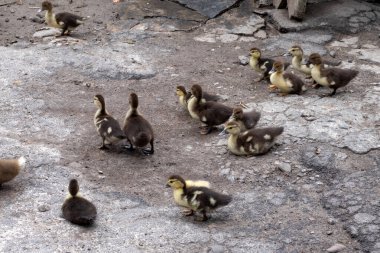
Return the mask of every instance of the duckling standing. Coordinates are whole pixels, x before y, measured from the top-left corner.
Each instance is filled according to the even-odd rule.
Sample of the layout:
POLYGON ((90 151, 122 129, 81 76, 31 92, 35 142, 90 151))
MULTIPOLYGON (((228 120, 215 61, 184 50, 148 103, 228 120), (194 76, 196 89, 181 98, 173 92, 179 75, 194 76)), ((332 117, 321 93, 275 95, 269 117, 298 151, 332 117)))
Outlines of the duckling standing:
POLYGON ((19 159, 0 159, 0 188, 3 183, 10 181, 18 175, 21 169, 25 168, 25 163, 26 161, 24 157, 20 157, 19 159))
POLYGON ((150 144, 151 149, 143 149, 142 152, 147 155, 154 153, 154 136, 153 129, 149 122, 137 111, 138 105, 138 98, 135 93, 131 93, 129 97, 129 102, 130 108, 127 113, 125 118, 123 130, 130 144, 129 150, 134 150, 134 147, 138 147, 142 148, 150 144))
POLYGON ((96 218, 97 212, 96 207, 89 201, 83 197, 77 196, 79 189, 79 185, 76 179, 71 179, 69 186, 69 190, 70 196, 65 201, 61 209, 62 209, 63 217, 67 220, 75 224, 86 226, 92 224, 96 218))
POLYGON ((234 121, 238 123, 239 123, 240 128, 242 132, 243 131, 254 128, 257 124, 261 116, 261 114, 253 109, 249 111, 243 111, 243 109, 239 107, 233 109, 233 113, 230 119, 230 121, 234 121))
POLYGON ((346 69, 332 68, 324 68, 323 63, 321 56, 317 52, 310 55, 308 62, 312 64, 312 68, 311 73, 313 79, 317 82, 317 86, 314 88, 319 88, 320 86, 324 86, 333 89, 333 92, 328 96, 332 96, 336 94, 337 89, 345 86, 353 79, 357 76, 359 72, 355 70, 346 69))
POLYGON ((239 123, 231 121, 227 123, 224 130, 228 132, 230 135, 228 139, 228 148, 233 154, 238 155, 261 155, 267 153, 274 144, 277 137, 283 133, 283 127, 261 128, 256 128, 241 132, 239 123))
POLYGON ((56 14, 52 12, 53 7, 50 1, 46 1, 42 2, 42 7, 39 11, 45 11, 46 9, 45 20, 48 26, 57 28, 62 29, 61 37, 65 34, 66 30, 68 35, 69 35, 72 30, 73 30, 85 21, 85 20, 90 17, 81 17, 74 14, 69 13, 65 12, 56 14))
POLYGON ((229 118, 232 115, 233 109, 220 103, 211 101, 206 102, 202 103, 202 96, 203 98, 202 88, 198 85, 192 85, 191 91, 194 97, 189 101, 188 108, 189 112, 193 118, 199 119, 204 125, 203 129, 201 130, 201 134, 206 134, 211 133, 212 127, 225 123, 229 118))
POLYGON ((274 61, 274 60, 267 58, 261 58, 261 53, 260 49, 256 48, 252 48, 251 50, 250 48, 250 54, 249 65, 256 71, 262 74, 262 75, 257 81, 259 82, 269 77, 269 73, 272 68, 274 61))
POLYGON ((300 78, 295 75, 291 73, 284 73, 284 66, 282 62, 277 61, 273 64, 273 68, 270 73, 270 79, 271 83, 279 89, 282 95, 293 94, 298 94, 300 95, 304 90, 305 92, 306 88, 305 84, 300 78))
POLYGON ((176 203, 182 206, 189 208, 195 212, 200 212, 202 215, 200 221, 205 221, 209 219, 206 213, 220 207, 228 205, 232 201, 232 197, 228 195, 218 193, 206 187, 202 187, 192 186, 187 185, 185 180, 181 176, 174 175, 168 178, 167 186, 171 187, 175 196, 177 196, 176 203))
MULTIPOLYGON (((177 86, 176 91, 177 96, 179 97, 179 101, 181 105, 185 107, 187 109, 189 99, 191 98, 191 93, 186 91, 185 87, 183 86, 177 86)), ((203 97, 204 101, 218 101, 220 97, 217 95, 210 94, 206 92, 203 92, 203 97)))
POLYGON ((102 139, 102 145, 98 149, 108 149, 107 145, 111 145, 121 140, 126 138, 126 136, 122 130, 117 120, 110 115, 108 113, 105 108, 105 102, 103 96, 98 94, 99 95, 94 96, 94 103, 98 108, 95 114, 94 119, 94 123, 98 132, 102 139))

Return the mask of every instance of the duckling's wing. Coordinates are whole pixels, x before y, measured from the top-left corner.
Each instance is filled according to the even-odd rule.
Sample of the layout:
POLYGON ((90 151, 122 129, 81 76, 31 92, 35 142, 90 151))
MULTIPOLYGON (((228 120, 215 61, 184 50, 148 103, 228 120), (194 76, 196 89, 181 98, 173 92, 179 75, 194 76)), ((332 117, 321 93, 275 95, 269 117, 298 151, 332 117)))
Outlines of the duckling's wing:
POLYGON ((200 115, 200 120, 205 123, 206 123, 211 126, 214 126, 222 124, 226 122, 230 117, 232 115, 233 109, 220 103, 210 101, 205 103, 201 106, 200 115))
POLYGON ((106 115, 108 116, 104 117, 100 124, 98 131, 106 137, 110 137, 113 136, 119 138, 125 138, 125 135, 120 126, 119 122, 111 116, 110 115, 106 115))
POLYGON ((61 25, 65 25, 71 27, 76 27, 83 23, 83 22, 86 18, 73 14, 65 12, 61 13, 59 13, 55 14, 55 16, 57 23, 61 25))
POLYGON ((284 73, 283 76, 289 88, 292 88, 292 93, 300 93, 302 90, 303 85, 304 87, 304 82, 297 76, 291 73, 284 73))
POLYGON ((332 88, 335 87, 342 87, 348 84, 352 79, 356 77, 359 72, 355 70, 345 69, 333 68, 323 69, 323 75, 324 73, 326 77, 328 81, 328 82, 332 88))
POLYGON ((203 98, 207 101, 218 101, 220 98, 220 96, 212 94, 205 92, 203 92, 203 98))
POLYGON ((260 58, 259 63, 260 68, 263 72, 264 70, 264 75, 268 75, 273 66, 274 60, 267 58, 260 58))
POLYGON ((73 198, 67 199, 64 203, 62 207, 62 211, 64 218, 68 220, 73 223, 80 225, 89 225, 96 219, 97 211, 95 206, 89 201, 83 198, 79 197, 75 197, 73 198))
POLYGON ((188 195, 188 202, 191 207, 195 210, 200 210, 206 208, 214 209, 228 204, 232 201, 232 197, 231 196, 219 193, 211 189, 203 187, 193 187, 195 188, 191 188, 187 195, 188 195))

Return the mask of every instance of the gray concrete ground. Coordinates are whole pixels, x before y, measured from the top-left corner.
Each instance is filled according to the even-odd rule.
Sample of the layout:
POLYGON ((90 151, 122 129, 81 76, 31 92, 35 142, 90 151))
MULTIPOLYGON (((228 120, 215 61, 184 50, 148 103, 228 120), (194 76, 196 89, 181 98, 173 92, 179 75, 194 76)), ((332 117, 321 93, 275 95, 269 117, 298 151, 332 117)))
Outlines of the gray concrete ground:
POLYGON ((0 157, 9 158, 24 155, 28 165, 14 181, 4 184, 0 191, 0 252, 300 252, 322 252, 339 242, 346 247, 342 252, 380 252, 380 187, 378 183, 380 168, 380 120, 379 116, 380 80, 379 15, 378 6, 352 0, 338 13, 331 8, 312 13, 327 22, 323 27, 305 26, 293 33, 280 34, 270 22, 272 14, 261 16, 253 13, 248 1, 220 1, 225 5, 217 15, 188 9, 185 2, 151 1, 127 1, 116 4, 102 0, 60 3, 55 8, 92 16, 91 20, 74 32, 72 38, 32 37, 37 29, 44 26, 37 22, 30 6, 40 5, 38 1, 2 7, 5 22, 1 24, 0 77, 1 115, 0 157), (285 131, 271 152, 260 157, 237 157, 227 151, 225 138, 214 133, 204 137, 199 134, 199 123, 192 120, 176 101, 175 87, 180 84, 190 87, 192 83, 200 83, 206 90, 222 95, 226 104, 233 106, 242 101, 255 108, 263 114, 258 126, 284 126, 285 131), (261 48, 265 56, 280 57, 292 44, 300 44, 307 54, 318 52, 329 60, 342 61, 342 67, 360 70, 360 75, 334 97, 321 98, 318 96, 331 91, 309 89, 305 94, 282 97, 268 92, 266 82, 255 83, 256 73, 238 61, 254 46, 261 48), (129 92, 136 92, 140 97, 142 113, 151 121, 156 133, 156 153, 152 156, 126 152, 118 147, 106 153, 97 149, 100 140, 93 125, 94 106, 92 102, 94 94, 100 93, 105 96, 108 111, 122 122, 128 107, 129 92), (230 205, 217 211, 209 222, 201 223, 180 215, 180 210, 173 202, 171 191, 164 186, 170 174, 180 174, 187 178, 209 180, 215 189, 232 195, 234 199, 230 205), (73 226, 62 218, 60 209, 67 192, 68 181, 72 178, 78 178, 82 195, 93 201, 98 208, 98 219, 92 228, 73 226), (363 9, 378 16, 348 34, 333 30, 338 21, 342 24, 363 13, 363 9))

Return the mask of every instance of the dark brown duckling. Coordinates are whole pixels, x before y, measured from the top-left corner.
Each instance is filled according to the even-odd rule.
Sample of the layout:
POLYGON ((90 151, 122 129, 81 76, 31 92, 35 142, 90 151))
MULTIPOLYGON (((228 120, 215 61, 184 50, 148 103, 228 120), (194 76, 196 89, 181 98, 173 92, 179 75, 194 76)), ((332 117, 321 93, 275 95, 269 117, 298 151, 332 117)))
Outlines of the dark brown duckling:
POLYGON ((21 169, 25 168, 25 163, 26 161, 24 157, 20 157, 19 159, 0 159, 0 188, 3 183, 10 181, 18 175, 21 169))
POLYGON ((302 92, 306 90, 306 87, 304 82, 297 76, 291 73, 284 73, 284 65, 281 61, 277 61, 273 64, 273 68, 270 73, 270 79, 271 83, 279 89, 282 95, 292 94, 296 94, 300 95, 302 92))
POLYGON ((191 89, 192 95, 193 93, 194 98, 189 101, 188 108, 189 112, 193 118, 197 118, 206 126, 201 130, 201 134, 206 134, 211 133, 212 127, 220 125, 226 122, 230 117, 232 115, 233 109, 220 103, 211 101, 201 103, 203 95, 202 88, 198 85, 193 85, 191 89))
POLYGON ((243 111, 243 109, 239 107, 233 109, 233 113, 230 120, 239 123, 241 131, 242 130, 243 131, 254 128, 257 124, 261 116, 261 114, 253 109, 248 111, 243 111))
POLYGON ((62 31, 61 36, 63 36, 67 30, 67 34, 68 34, 85 21, 88 17, 81 17, 74 14, 69 13, 65 12, 56 14, 52 12, 53 7, 50 1, 45 1, 43 2, 42 3, 42 7, 40 11, 44 11, 45 10, 47 11, 45 15, 45 20, 48 26, 57 28, 62 29, 62 31))
POLYGON ((61 209, 62 209, 63 217, 67 220, 75 224, 80 225, 87 226, 92 224, 96 218, 97 212, 96 207, 89 201, 83 197, 77 196, 79 189, 79 185, 76 179, 71 179, 69 186, 69 191, 70 195, 68 199, 66 199, 61 209))
MULTIPOLYGON (((187 106, 188 102, 192 95, 191 92, 187 92, 184 86, 177 86, 176 91, 177 96, 179 97, 179 101, 181 105, 185 107, 187 110, 187 106)), ((203 99, 206 101, 217 101, 221 98, 218 95, 210 94, 206 92, 203 92, 203 99)))
POLYGON ((117 142, 126 138, 126 137, 119 124, 119 122, 110 115, 108 113, 105 108, 105 102, 103 96, 98 94, 98 95, 94 96, 94 103, 98 109, 94 117, 94 123, 98 132, 102 139, 102 145, 98 149, 108 149, 107 145, 111 145, 117 142))
POLYGON ((206 187, 188 186, 183 178, 176 175, 174 175, 169 177, 167 185, 171 187, 175 193, 175 197, 177 195, 178 199, 175 199, 176 203, 182 206, 189 208, 195 212, 200 212, 202 215, 200 221, 205 221, 209 219, 207 213, 220 207, 228 205, 232 201, 232 197, 228 195, 222 194, 214 191, 206 187))
POLYGON ((360 73, 356 70, 345 69, 333 68, 324 68, 323 63, 321 56, 317 52, 310 55, 308 63, 312 63, 312 68, 311 73, 312 77, 317 83, 316 88, 323 86, 333 89, 333 92, 328 96, 332 96, 336 94, 337 89, 345 86, 360 73))
POLYGON ((153 129, 149 122, 137 111, 138 105, 138 98, 135 93, 131 93, 129 97, 129 102, 130 108, 127 113, 125 118, 123 130, 130 144, 129 150, 134 150, 134 147, 142 148, 150 144, 151 149, 143 149, 142 152, 147 155, 154 153, 154 136, 153 129))

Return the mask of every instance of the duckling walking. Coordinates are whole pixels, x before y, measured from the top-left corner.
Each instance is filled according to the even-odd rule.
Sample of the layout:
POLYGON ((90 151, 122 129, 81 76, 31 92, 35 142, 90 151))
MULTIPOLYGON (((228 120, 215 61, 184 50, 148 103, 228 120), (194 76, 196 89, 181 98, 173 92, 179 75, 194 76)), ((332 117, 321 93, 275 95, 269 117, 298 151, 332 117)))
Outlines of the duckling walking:
POLYGON ((99 95, 94 96, 94 103, 98 109, 95 114, 94 119, 94 123, 98 132, 102 139, 102 145, 98 149, 108 149, 107 145, 111 145, 121 140, 126 138, 126 136, 122 130, 117 120, 110 115, 108 113, 105 108, 105 102, 103 96, 98 94, 99 95))
POLYGON ((53 7, 50 1, 46 1, 42 2, 42 7, 40 11, 45 11, 46 9, 45 20, 48 26, 57 28, 62 29, 61 37, 65 34, 66 30, 68 35, 69 35, 71 31, 72 31, 86 20, 89 17, 81 17, 74 14, 69 13, 65 12, 56 14, 52 12, 53 7))
POLYGON ((137 111, 138 105, 138 97, 135 93, 131 93, 129 97, 129 102, 130 108, 127 113, 125 118, 123 130, 130 144, 129 150, 134 150, 134 147, 142 148, 150 144, 150 149, 143 149, 142 152, 147 155, 154 153, 154 136, 153 129, 149 122, 137 111))
POLYGON ((269 73, 272 68, 274 61, 274 60, 267 58, 261 58, 261 50, 257 48, 251 48, 250 51, 250 55, 249 64, 251 68, 258 72, 262 74, 260 78, 257 81, 259 82, 269 77, 269 73))
POLYGON ((86 226, 92 224, 96 218, 97 212, 96 207, 91 202, 86 199, 82 197, 77 196, 79 189, 79 185, 76 179, 71 179, 68 190, 69 188, 70 198, 66 199, 61 209, 62 209, 63 217, 67 220, 75 224, 86 226))
POLYGON ((357 76, 359 72, 355 70, 346 69, 332 68, 324 68, 323 63, 321 56, 317 53, 312 53, 309 58, 309 62, 313 65, 311 72, 312 77, 317 83, 316 88, 323 86, 333 89, 333 92, 327 96, 332 96, 336 94, 337 89, 345 86, 353 79, 357 76))
POLYGON ((228 139, 228 148, 233 154, 238 155, 261 155, 267 153, 274 144, 277 137, 283 133, 283 127, 259 128, 251 129, 241 133, 240 124, 232 121, 227 123, 224 130, 228 132, 230 135, 228 139))
POLYGON ((3 183, 10 181, 18 175, 21 169, 25 168, 25 163, 26 161, 24 157, 20 157, 19 159, 0 159, 0 188, 3 183))
POLYGON ((167 186, 172 188, 175 200, 177 204, 184 207, 189 208, 195 212, 200 212, 202 215, 200 221, 205 221, 209 219, 207 213, 220 207, 228 205, 232 201, 232 197, 228 195, 222 194, 214 191, 206 187, 191 186, 187 185, 186 181, 181 177, 177 175, 174 175, 169 178, 167 182, 167 186))
POLYGON ((304 82, 297 76, 291 73, 284 73, 284 66, 282 62, 278 61, 277 61, 273 64, 273 68, 270 73, 270 79, 271 83, 279 89, 282 95, 292 94, 296 94, 300 95, 302 92, 306 90, 306 87, 304 82))
POLYGON ((198 85, 192 85, 191 91, 194 97, 189 101, 188 105, 188 109, 193 118, 199 119, 204 125, 202 131, 201 129, 201 134, 206 134, 210 133, 213 127, 225 123, 230 117, 232 115, 233 109, 220 103, 211 101, 205 102, 203 104, 202 99, 203 95, 202 88, 198 85))

